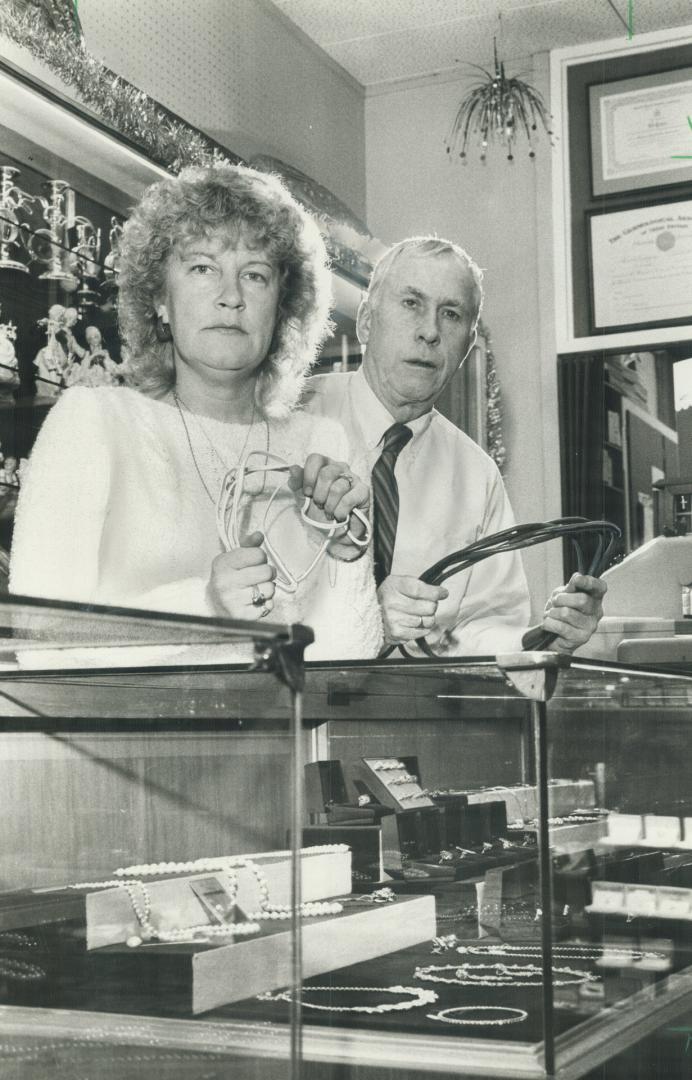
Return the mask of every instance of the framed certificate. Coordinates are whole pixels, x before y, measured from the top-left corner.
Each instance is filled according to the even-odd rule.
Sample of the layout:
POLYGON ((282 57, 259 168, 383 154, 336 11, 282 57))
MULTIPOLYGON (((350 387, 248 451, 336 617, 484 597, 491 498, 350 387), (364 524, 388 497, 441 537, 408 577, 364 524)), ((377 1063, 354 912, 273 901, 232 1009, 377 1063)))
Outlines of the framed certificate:
POLYGON ((593 195, 598 196, 692 182, 692 131, 688 117, 692 119, 692 66, 671 71, 589 86, 589 105, 593 195))
POLYGON ((590 248, 591 332, 606 330, 614 331, 688 324, 692 324, 692 198, 645 205, 615 212, 587 212, 590 248))

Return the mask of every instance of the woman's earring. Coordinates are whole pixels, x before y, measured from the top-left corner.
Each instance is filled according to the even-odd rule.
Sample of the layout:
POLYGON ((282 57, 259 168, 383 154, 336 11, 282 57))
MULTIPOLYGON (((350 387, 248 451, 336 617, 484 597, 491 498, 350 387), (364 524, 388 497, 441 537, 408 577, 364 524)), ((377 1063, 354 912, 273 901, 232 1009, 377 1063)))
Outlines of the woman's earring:
POLYGON ((164 321, 162 316, 158 315, 155 322, 155 333, 157 340, 162 343, 169 342, 173 340, 170 324, 164 321))

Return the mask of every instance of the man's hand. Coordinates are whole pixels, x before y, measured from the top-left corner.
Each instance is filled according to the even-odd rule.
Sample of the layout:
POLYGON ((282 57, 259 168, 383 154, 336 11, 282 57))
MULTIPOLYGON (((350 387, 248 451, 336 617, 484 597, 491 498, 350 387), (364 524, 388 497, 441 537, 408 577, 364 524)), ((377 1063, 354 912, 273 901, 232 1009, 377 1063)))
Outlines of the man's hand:
POLYGON ((239 547, 218 555, 213 561, 207 593, 215 612, 220 616, 248 620, 256 620, 268 615, 273 607, 275 568, 268 563, 266 554, 262 547, 263 535, 260 531, 247 536, 239 547))
MULTIPOLYGON (((348 522, 351 534, 361 540, 365 534, 365 528, 356 516, 351 517, 352 511, 357 508, 367 516, 369 512, 370 489, 359 477, 352 473, 347 463, 333 460, 323 455, 313 453, 308 456, 303 467, 293 466, 289 475, 289 487, 296 492, 300 492, 311 499, 309 516, 325 522, 348 522)), ((337 558, 349 561, 364 551, 364 546, 354 544, 347 534, 341 533, 330 540, 329 552, 337 558)))
POLYGON ((596 629, 599 621, 603 614, 602 599, 607 590, 606 584, 600 579, 585 575, 574 573, 567 584, 554 590, 545 606, 544 618, 541 624, 544 629, 556 634, 557 638, 550 648, 560 652, 570 653, 588 641, 596 629))
POLYGON ((388 645, 413 641, 429 633, 435 626, 435 618, 439 601, 446 598, 449 594, 446 588, 427 584, 412 576, 400 575, 389 575, 378 588, 378 598, 382 612, 385 642, 388 645))

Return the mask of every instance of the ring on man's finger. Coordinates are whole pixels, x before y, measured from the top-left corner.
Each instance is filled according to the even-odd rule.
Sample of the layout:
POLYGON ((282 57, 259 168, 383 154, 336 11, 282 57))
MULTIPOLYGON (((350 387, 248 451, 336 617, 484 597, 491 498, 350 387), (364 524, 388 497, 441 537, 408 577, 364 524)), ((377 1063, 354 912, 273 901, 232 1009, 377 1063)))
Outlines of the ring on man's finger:
POLYGON ((348 472, 342 472, 335 478, 338 480, 342 479, 346 481, 349 485, 349 489, 353 487, 354 481, 355 479, 352 473, 348 472))
POLYGON ((257 584, 252 586, 252 597, 251 602, 253 606, 260 607, 264 604, 268 598, 265 596, 257 584))
POLYGON ((424 628, 425 624, 424 618, 423 616, 419 616, 419 620, 417 626, 417 628, 421 629, 424 628))

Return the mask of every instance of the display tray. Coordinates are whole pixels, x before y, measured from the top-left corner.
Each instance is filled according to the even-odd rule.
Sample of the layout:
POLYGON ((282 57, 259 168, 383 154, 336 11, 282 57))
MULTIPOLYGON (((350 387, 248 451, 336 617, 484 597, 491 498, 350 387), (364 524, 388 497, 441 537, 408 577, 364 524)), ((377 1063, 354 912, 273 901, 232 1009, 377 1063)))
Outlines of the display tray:
MULTIPOLYGON (((432 954, 430 941, 304 980, 304 1022, 313 1026, 385 1032, 487 1039, 533 1044, 542 1040, 540 946, 534 941, 508 945, 475 939, 458 944, 473 951, 458 953, 456 947, 432 954), (456 1024, 434 1019, 435 1012, 461 1007, 483 1009, 471 1017, 485 1019, 486 1009, 518 1010, 527 1014, 487 1013, 490 1018, 520 1017, 509 1024, 456 1024), (468 965, 474 979, 510 978, 512 985, 449 984, 415 977, 417 968, 444 967, 433 975, 453 979, 456 966, 468 965), (435 992, 437 1001, 386 1013, 354 1011, 354 1005, 375 1008, 382 1004, 411 1003, 412 994, 385 991, 400 986, 435 992), (332 989, 335 1011, 322 1011, 309 1006, 313 986, 349 989, 332 989)), ((191 1019, 189 974, 189 946, 170 945, 145 955, 140 949, 86 951, 83 922, 73 920, 0 934, 0 969, 18 961, 38 977, 0 981, 0 1005, 126 1014, 130 1016, 191 1019)), ((637 994, 654 995, 665 973, 613 957, 606 967, 597 958, 598 946, 582 943, 577 947, 565 941, 554 945, 556 1036, 569 1030, 611 1004, 620 1011, 637 994)), ((200 1020, 282 1024, 288 1021, 289 1002, 254 997, 209 1011, 200 1020)), ((320 991, 312 1000, 321 1004, 327 1003, 329 991, 320 991)))
MULTIPOLYGON (((527 943, 528 955, 522 956, 520 943, 513 942, 511 955, 504 953, 500 942, 497 954, 458 954, 454 949, 431 955, 431 945, 415 946, 381 958, 376 962, 366 962, 331 972, 328 976, 304 981, 303 1018, 305 1024, 331 1028, 440 1036, 516 1042, 528 1046, 542 1042, 542 991, 540 975, 533 970, 541 965, 538 943, 527 943), (511 965, 509 977, 517 981, 511 986, 462 985, 425 981, 415 977, 416 969, 460 964, 487 965, 495 963, 511 965), (434 990, 438 1001, 418 1007, 384 1013, 345 1011, 323 1011, 310 1007, 310 1000, 325 1004, 330 992, 309 993, 312 986, 339 988, 352 986, 356 991, 332 990, 332 1004, 347 1010, 355 1005, 375 1007, 379 1004, 412 1000, 411 995, 382 993, 381 987, 401 987, 434 990), (484 1010, 470 1014, 451 1013, 453 1019, 465 1014, 473 1018, 509 1018, 510 1012, 485 1012, 489 1008, 525 1012, 527 1017, 505 1024, 456 1024, 433 1018, 437 1012, 462 1007, 484 1010), (531 969, 530 978, 522 978, 517 969, 531 969)), ((555 945, 555 1036, 561 1035, 601 1012, 610 1003, 618 1013, 635 994, 653 995, 662 973, 616 963, 602 968, 595 958, 575 959, 568 941, 555 945), (581 983, 574 972, 584 972, 589 978, 581 983)), ((275 1023, 288 1020, 287 1001, 254 1001, 246 1001, 235 1008, 234 1017, 249 1020, 258 1018, 275 1023)), ((498 972, 499 968, 476 968, 481 977, 498 972)), ((455 974, 452 969, 433 974, 449 978, 455 974)), ((467 943, 476 948, 480 943, 475 939, 467 943)))

